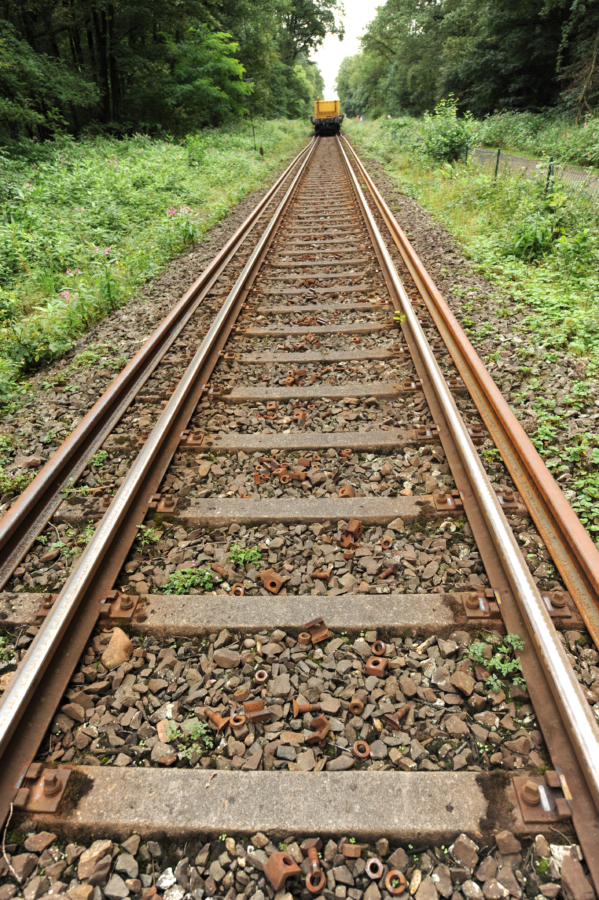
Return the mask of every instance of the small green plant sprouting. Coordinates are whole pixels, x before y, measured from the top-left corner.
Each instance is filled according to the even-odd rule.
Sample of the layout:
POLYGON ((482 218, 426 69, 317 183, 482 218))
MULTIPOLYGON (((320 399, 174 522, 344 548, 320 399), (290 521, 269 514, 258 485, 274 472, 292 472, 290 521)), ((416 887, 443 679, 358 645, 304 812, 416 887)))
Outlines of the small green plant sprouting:
POLYGON ((201 567, 199 568, 187 568, 176 571, 169 576, 169 581, 160 589, 160 593, 185 594, 189 593, 190 589, 196 587, 200 587, 207 591, 211 591, 214 585, 213 574, 210 570, 201 567))
POLYGON ((165 724, 165 733, 168 741, 176 740, 181 736, 181 732, 176 722, 172 720, 168 720, 165 724))
POLYGON ((245 548, 233 543, 230 549, 229 556, 232 562, 240 565, 244 565, 248 563, 257 562, 261 561, 261 553, 257 547, 249 548, 245 548))
POLYGON ((542 858, 538 861, 537 866, 537 873, 542 876, 547 875, 549 868, 549 859, 542 858))
POLYGON ((86 496, 93 490, 87 485, 83 485, 80 487, 75 487, 75 480, 71 475, 67 480, 67 486, 61 487, 61 493, 66 497, 72 494, 77 495, 86 496))
POLYGON ((406 318, 405 314, 402 312, 398 310, 396 310, 393 315, 393 322, 398 325, 404 322, 406 318))
POLYGON ((91 467, 99 467, 103 465, 107 461, 108 457, 107 451, 103 450, 98 450, 91 459, 88 464, 91 467))
POLYGON ((519 635, 508 633, 504 637, 502 642, 495 648, 495 652, 488 658, 484 654, 489 644, 484 641, 473 642, 469 648, 468 655, 472 660, 485 666, 491 674, 486 683, 489 689, 494 693, 498 693, 504 684, 510 683, 525 686, 525 680, 520 674, 522 670, 520 659, 515 653, 524 649, 524 641, 519 635))
POLYGON ((208 725, 203 722, 193 722, 184 730, 180 729, 176 722, 169 720, 165 724, 165 733, 169 742, 173 741, 177 743, 177 751, 181 757, 190 760, 194 754, 200 755, 206 750, 212 749, 214 745, 213 740, 208 730, 208 725))
POLYGON ((80 533, 79 540, 87 545, 94 535, 95 531, 95 522, 88 522, 83 528, 80 533))
POLYGON ((227 834, 225 833, 223 833, 223 834, 219 836, 219 840, 223 842, 225 842, 227 838, 227 834))
POLYGON ((14 651, 12 647, 7 645, 7 640, 5 636, 0 636, 0 661, 7 661, 11 660, 14 656, 14 651))
POLYGON ((356 838, 355 837, 351 837, 348 839, 350 844, 355 844, 356 840, 356 838))
POLYGON ((141 548, 145 548, 156 544, 160 538, 160 534, 157 529, 152 526, 146 526, 141 524, 137 526, 138 530, 136 541, 141 548))

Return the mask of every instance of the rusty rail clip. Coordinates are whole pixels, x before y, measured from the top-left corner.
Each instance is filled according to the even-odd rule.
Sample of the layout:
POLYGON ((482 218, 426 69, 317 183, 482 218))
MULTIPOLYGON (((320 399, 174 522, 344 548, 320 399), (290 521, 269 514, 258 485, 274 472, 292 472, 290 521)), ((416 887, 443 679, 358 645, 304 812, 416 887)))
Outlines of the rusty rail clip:
POLYGON ((314 645, 325 640, 331 637, 331 633, 325 623, 323 617, 319 617, 307 622, 303 626, 306 632, 310 634, 311 640, 314 645))
POLYGON ((471 439, 475 444, 483 442, 488 436, 487 432, 486 432, 478 425, 468 425, 467 428, 468 433, 471 439))
POLYGON ((279 892, 285 885, 287 878, 301 876, 301 870, 288 852, 281 851, 271 855, 263 868, 263 872, 271 884, 274 891, 279 892))
POLYGON ((315 733, 306 738, 306 742, 310 744, 314 744, 319 742, 324 739, 330 730, 330 724, 325 714, 322 714, 312 720, 310 724, 310 727, 315 733))
POLYGON ((189 430, 185 430, 181 432, 181 440, 178 447, 183 450, 187 449, 191 450, 198 449, 204 445, 205 434, 201 432, 197 432, 189 430))
POLYGON ((306 886, 309 892, 314 895, 320 894, 326 885, 327 881, 326 875, 322 869, 318 854, 318 844, 316 842, 308 848, 308 857, 310 869, 306 876, 306 886))
POLYGON ((401 723, 411 708, 408 703, 393 713, 384 713, 382 717, 385 723, 397 731, 401 730, 401 723))
POLYGON ((328 570, 324 570, 320 568, 313 570, 311 577, 321 580, 325 581, 330 582, 333 576, 334 572, 333 565, 328 570))
POLYGON ((451 491, 441 490, 432 495, 435 507, 439 510, 454 510, 463 508, 463 502, 461 494, 457 489, 452 489, 451 491))
POLYGON ((497 490, 496 494, 498 501, 503 509, 517 509, 518 507, 523 505, 519 495, 512 490, 509 489, 502 492, 497 490))
POLYGON ((271 711, 265 708, 264 700, 260 699, 260 700, 247 701, 243 705, 245 715, 248 722, 255 724, 270 719, 271 715, 271 711))
POLYGON ((408 391, 410 392, 414 391, 414 392, 422 390, 422 384, 421 380, 417 379, 406 378, 399 386, 399 389, 404 392, 408 391))
POLYGON ((38 611, 37 615, 46 617, 52 608, 54 603, 59 595, 58 593, 46 593, 42 595, 42 603, 38 611))
POLYGON ((230 722, 230 717, 222 717, 212 709, 206 707, 206 713, 207 717, 211 722, 217 726, 217 732, 219 735, 230 722))
POLYGON ((514 777, 513 784, 518 801, 523 820, 526 824, 547 823, 554 822, 571 817, 572 813, 571 801, 572 797, 566 780, 561 770, 547 770, 543 776, 522 776, 514 777))
POLYGON ((374 675, 382 678, 384 675, 389 662, 389 659, 379 656, 373 656, 369 658, 364 669, 365 675, 374 675))
POLYGON ((56 811, 63 795, 72 770, 60 768, 44 769, 42 763, 33 763, 25 769, 17 785, 18 790, 14 800, 14 807, 29 812, 52 813, 56 811))
POLYGON ((434 440, 438 438, 439 434, 439 429, 437 425, 428 426, 422 425, 416 428, 414 432, 415 438, 419 440, 434 440))
POLYGON ((551 617, 562 618, 571 618, 571 611, 568 605, 569 594, 558 589, 551 592, 541 592, 541 595, 546 605, 548 612, 551 617))
POLYGON ((139 598, 135 595, 126 594, 118 590, 114 589, 107 592, 100 602, 101 604, 100 616, 114 618, 131 618, 135 611, 139 598))
POLYGON ((264 588, 272 594, 277 594, 284 585, 285 581, 274 569, 270 568, 258 574, 257 576, 261 581, 264 588))
POLYGON ((481 592, 471 592, 462 595, 462 601, 468 618, 488 618, 500 616, 501 599, 499 590, 491 588, 486 588, 481 592))

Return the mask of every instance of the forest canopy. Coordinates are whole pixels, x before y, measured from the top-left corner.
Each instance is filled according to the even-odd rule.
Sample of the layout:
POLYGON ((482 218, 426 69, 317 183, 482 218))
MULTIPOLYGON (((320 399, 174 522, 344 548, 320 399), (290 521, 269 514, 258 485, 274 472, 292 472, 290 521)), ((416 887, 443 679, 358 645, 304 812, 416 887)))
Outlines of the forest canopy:
POLYGON ((130 134, 140 131, 176 134, 248 114, 272 117, 307 117, 313 98, 323 91, 322 76, 308 56, 330 32, 343 38, 343 27, 339 24, 340 0, 0 0, 0 144, 47 139, 62 130, 73 134, 130 134))
POLYGON ((365 32, 361 53, 343 60, 336 83, 342 106, 347 115, 420 115, 451 93, 458 97, 461 108, 480 116, 499 110, 542 110, 558 108, 575 110, 578 117, 594 110, 599 98, 599 0, 386 0, 365 32))

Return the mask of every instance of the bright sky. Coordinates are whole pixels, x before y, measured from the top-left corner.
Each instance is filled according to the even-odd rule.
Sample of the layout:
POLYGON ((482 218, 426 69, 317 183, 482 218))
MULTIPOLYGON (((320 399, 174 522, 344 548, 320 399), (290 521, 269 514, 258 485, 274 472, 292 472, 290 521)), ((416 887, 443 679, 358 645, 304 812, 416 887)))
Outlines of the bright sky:
POLYGON ((356 54, 360 50, 359 39, 368 24, 375 16, 376 8, 373 3, 368 0, 344 0, 345 12, 343 19, 345 26, 345 38, 340 42, 337 36, 327 35, 322 45, 313 56, 321 71, 325 82, 325 94, 323 99, 329 100, 337 98, 334 84, 340 64, 345 57, 356 54))

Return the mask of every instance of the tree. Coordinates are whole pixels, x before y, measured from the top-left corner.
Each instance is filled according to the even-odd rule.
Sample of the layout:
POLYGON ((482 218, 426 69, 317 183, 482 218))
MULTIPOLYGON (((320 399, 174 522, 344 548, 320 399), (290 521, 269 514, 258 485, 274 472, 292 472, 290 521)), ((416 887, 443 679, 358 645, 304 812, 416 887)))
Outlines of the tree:
POLYGON ((76 134, 85 129, 118 133, 148 128, 177 132, 248 113, 247 96, 251 93, 254 112, 265 115, 305 115, 318 81, 315 65, 306 59, 311 49, 319 45, 328 33, 343 34, 336 18, 339 0, 117 0, 0 0, 3 43, 0 48, 6 67, 0 75, 0 110, 7 128, 20 117, 21 127, 43 136, 59 125, 76 134), (22 71, 12 63, 22 57, 26 61, 22 71))
POLYGON ((97 101, 97 91, 93 83, 83 81, 73 73, 59 60, 44 53, 36 53, 26 41, 18 38, 13 27, 8 23, 0 20, 0 135, 4 142, 17 139, 23 136, 42 138, 48 137, 66 124, 68 115, 76 116, 76 111, 89 108, 97 101))

